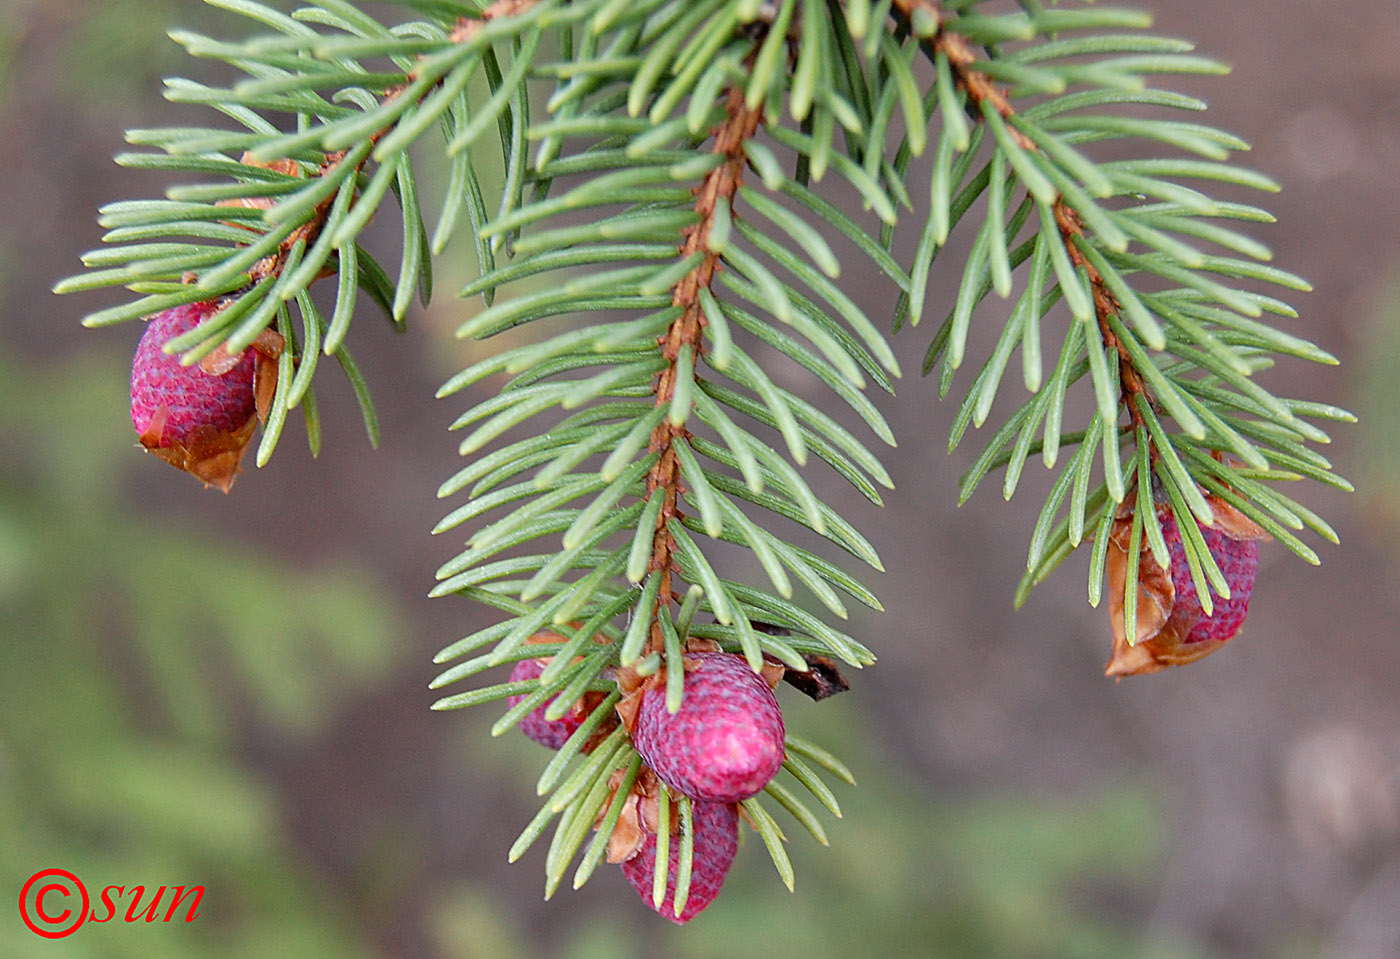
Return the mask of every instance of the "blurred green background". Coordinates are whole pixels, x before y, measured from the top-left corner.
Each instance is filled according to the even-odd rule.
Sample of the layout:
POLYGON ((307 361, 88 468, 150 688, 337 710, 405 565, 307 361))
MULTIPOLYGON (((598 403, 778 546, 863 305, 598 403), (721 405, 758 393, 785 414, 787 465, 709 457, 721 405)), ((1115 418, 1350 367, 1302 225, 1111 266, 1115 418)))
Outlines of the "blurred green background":
MULTIPOLYGON (((828 824, 829 850, 793 831, 797 894, 784 891, 758 842, 747 841, 719 902, 683 931, 651 915, 612 869, 544 904, 541 849, 507 867, 505 849, 534 811, 533 783, 546 754, 520 737, 486 734, 496 712, 430 714, 431 654, 490 615, 459 600, 425 601, 433 570, 454 549, 427 536, 442 510, 433 491, 457 466, 447 425, 461 409, 430 398, 466 355, 447 333, 462 305, 445 295, 400 339, 366 316, 351 337, 379 404, 385 442, 370 451, 348 390, 330 380, 320 389, 326 450, 313 461, 293 427, 268 468, 248 471, 226 499, 135 449, 126 412, 128 363, 137 328, 84 332, 76 321, 97 303, 47 292, 99 238, 94 212, 103 202, 159 192, 161 181, 113 167, 123 128, 201 119, 159 101, 161 75, 212 75, 164 38, 170 26, 240 32, 244 24, 191 0, 0 0, 0 727, 0 888, 11 902, 35 870, 63 866, 90 883, 204 884, 207 891, 194 923, 89 926, 55 943, 26 932, 13 905, 0 908, 0 955, 7 957, 345 957, 914 956, 1028 959, 1279 956, 1395 959, 1400 946, 1400 657, 1392 656, 1400 612, 1400 431, 1400 212, 1391 178, 1400 154, 1400 14, 1385 0, 1349 3, 1345 20, 1303 8, 1281 18, 1267 2, 1155 4, 1161 27, 1235 63, 1235 76, 1191 87, 1213 103, 1212 121, 1256 144, 1249 162, 1285 183, 1267 240, 1281 265, 1313 280, 1298 329, 1344 359, 1341 370, 1287 368, 1287 390, 1357 409, 1362 426, 1338 431, 1333 457, 1360 493, 1301 492, 1343 535, 1315 571, 1278 549, 1266 552, 1246 637, 1191 669, 1115 685, 1101 678, 1108 624, 1083 601, 1082 559, 1069 563, 1017 614, 1009 603, 1037 506, 1033 486, 1009 506, 988 495, 954 511, 956 477, 973 452, 944 453, 949 416, 929 383, 904 382, 900 404, 884 403, 902 443, 888 461, 899 487, 882 510, 850 508, 891 571, 872 583, 888 611, 851 624, 883 658, 841 698, 818 706, 786 696, 789 725, 846 757, 861 785, 840 790, 845 820, 828 824)), ((898 343, 906 368, 916 368, 924 344, 906 334, 898 343)), ((882 292, 855 290, 868 309, 889 311, 882 292)), ((445 264, 442 290, 465 268, 445 264)))

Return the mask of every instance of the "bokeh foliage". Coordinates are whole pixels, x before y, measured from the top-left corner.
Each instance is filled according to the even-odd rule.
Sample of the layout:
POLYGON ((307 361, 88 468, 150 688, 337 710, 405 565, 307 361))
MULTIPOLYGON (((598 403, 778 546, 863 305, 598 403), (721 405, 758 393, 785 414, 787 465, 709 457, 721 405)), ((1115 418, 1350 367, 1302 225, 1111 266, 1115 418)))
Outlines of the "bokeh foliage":
MULTIPOLYGON (((301 858, 287 827, 286 796, 241 752, 247 732, 281 741, 307 741, 333 724, 346 697, 385 675, 398 628, 384 592, 359 569, 340 564, 312 572, 126 505, 120 478, 142 462, 127 447, 119 362, 82 355, 53 368, 0 362, 0 574, 0 830, 0 873, 15 890, 36 870, 58 865, 82 877, 95 898, 105 885, 204 885, 207 890, 194 922, 129 927, 120 922, 86 926, 61 943, 62 954, 113 957, 370 956, 346 901, 301 858)), ((56 946, 26 932, 12 907, 1 920, 7 956, 54 956, 56 946)))

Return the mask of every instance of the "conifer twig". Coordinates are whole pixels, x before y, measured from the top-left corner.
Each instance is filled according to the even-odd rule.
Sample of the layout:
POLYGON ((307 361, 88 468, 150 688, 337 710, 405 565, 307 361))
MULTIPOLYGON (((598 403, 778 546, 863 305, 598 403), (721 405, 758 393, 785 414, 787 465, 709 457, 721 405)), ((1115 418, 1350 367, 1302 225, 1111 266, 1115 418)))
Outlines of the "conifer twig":
MULTIPOLYGON (((761 109, 746 106, 744 88, 732 85, 727 96, 725 121, 715 131, 712 153, 725 157, 724 162, 706 175, 696 192, 695 211, 700 219, 685 229, 679 255, 680 260, 701 252, 702 260, 673 287, 673 304, 683 310, 658 341, 669 365, 657 375, 655 390, 657 407, 669 406, 676 388, 677 367, 682 349, 688 347, 696 361, 704 353, 703 332, 707 324, 699 293, 711 287, 721 257, 708 243, 718 203, 731 204, 740 187, 745 163, 744 143, 753 136, 761 120, 761 109)), ((647 499, 657 494, 665 497, 657 519, 648 569, 662 575, 655 610, 663 609, 672 602, 673 590, 670 574, 677 545, 669 529, 669 521, 683 516, 675 502, 682 489, 681 470, 674 443, 691 435, 687 427, 663 419, 652 432, 649 449, 660 456, 647 477, 647 499)), ((662 628, 654 613, 646 652, 660 651, 665 643, 662 628)))
MULTIPOLYGON (((1074 242, 1074 237, 1086 234, 1083 221, 1060 193, 1050 205, 1067 254, 1076 268, 1082 268, 1089 280, 1100 338, 1105 346, 1116 351, 1119 357, 1120 402, 1127 410, 1134 430, 1143 424, 1135 397, 1142 396, 1155 407, 1155 403, 1132 357, 1110 328, 1109 317, 1120 315, 1122 307, 1096 267, 1085 258, 1074 242)), ((976 55, 968 41, 949 27, 937 4, 931 0, 893 0, 893 9, 906 24, 921 23, 927 33, 928 24, 937 24, 936 31, 920 40, 931 61, 939 51, 946 56, 959 86, 967 92, 975 117, 985 103, 1004 120, 1009 121, 1017 115, 1005 88, 975 67, 976 55)), ((1007 132, 1019 149, 1038 153, 1041 147, 1008 121, 1007 132)), ((1154 459, 1158 454, 1149 438, 1150 452, 1154 459)))
MULTIPOLYGON (((249 270, 249 286, 255 285, 269 277, 280 276, 293 250, 300 242, 309 247, 319 237, 336 199, 336 191, 329 191, 300 225, 281 241, 276 252, 260 261, 249 270)), ((541 0, 497 0, 483 10, 479 18, 460 17, 447 38, 451 44, 458 45, 469 42, 484 26, 494 20, 518 15, 530 9, 541 0)), ((352 153, 349 147, 328 153, 312 178, 328 176, 352 153)), ((387 90, 380 99, 381 106, 400 98, 412 85, 416 75, 411 71, 405 82, 387 90)), ((372 146, 380 141, 394 129, 398 121, 397 116, 366 137, 366 142, 372 146)), ((351 176, 358 178, 370 157, 371 151, 360 151, 351 176)), ((439 77, 433 84, 419 93, 416 100, 421 103, 429 94, 442 85, 444 77, 439 77)), ((335 275, 336 270, 328 268, 321 275, 335 275)), ((191 274, 191 283, 198 277, 191 274)))

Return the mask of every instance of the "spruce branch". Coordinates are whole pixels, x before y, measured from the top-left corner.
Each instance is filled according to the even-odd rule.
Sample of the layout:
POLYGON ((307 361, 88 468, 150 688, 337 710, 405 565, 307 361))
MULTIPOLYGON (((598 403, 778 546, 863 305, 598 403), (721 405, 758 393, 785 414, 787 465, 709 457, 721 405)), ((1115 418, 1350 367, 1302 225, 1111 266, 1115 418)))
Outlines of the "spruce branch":
MULTIPOLYGON (((316 343, 324 355, 337 357, 361 404, 371 441, 377 443, 377 422, 366 385, 344 343, 359 291, 366 292, 400 328, 415 290, 425 303, 431 294, 431 258, 407 147, 428 129, 463 109, 465 86, 494 54, 481 52, 493 41, 528 27, 535 0, 500 0, 480 11, 460 6, 447 24, 420 23, 415 36, 397 36, 345 3, 326 0, 288 16, 256 2, 224 5, 283 34, 233 45, 183 31, 171 35, 194 55, 224 60, 248 73, 249 80, 222 90, 179 79, 166 81, 170 100, 209 104, 243 126, 243 132, 208 127, 132 130, 127 140, 165 152, 124 154, 117 159, 126 166, 223 177, 230 181, 171 187, 166 200, 125 202, 103 208, 104 242, 121 245, 85 254, 86 265, 111 267, 64 281, 55 288, 60 293, 122 285, 144 295, 140 300, 92 313, 83 322, 99 327, 191 303, 214 301, 221 306, 206 321, 165 345, 190 365, 221 350, 237 356, 271 324, 292 343, 285 362, 296 365, 296 384, 279 392, 268 421, 278 423, 304 399, 314 452, 319 443, 311 385, 317 353, 300 345, 316 343), (403 248, 397 278, 392 277, 357 240, 391 190, 403 211, 403 248), (335 307, 327 319, 307 293, 316 279, 339 276, 335 307), (388 56, 400 72, 372 72, 355 58, 388 56), (285 132, 265 115, 293 114, 294 130, 285 132), (300 343, 294 336, 288 308, 294 303, 302 318, 300 343), (342 36, 314 31, 307 22, 330 27, 342 36), (211 242, 161 242, 177 238, 211 242)), ((464 198, 454 196, 445 208, 435 242, 443 244, 464 198)), ((278 432, 269 429, 258 455, 259 466, 271 456, 278 432)))
MULTIPOLYGON (((593 270, 508 299, 497 297, 458 329, 459 337, 485 337, 566 313, 626 310, 639 316, 574 327, 480 361, 449 381, 445 396, 500 372, 513 376, 496 396, 472 407, 455 425, 475 426, 462 451, 475 456, 510 430, 558 405, 567 415, 550 429, 497 448, 444 484, 444 496, 466 490, 470 499, 438 527, 446 530, 498 508, 507 511, 470 534, 466 551, 440 569, 437 593, 491 591, 520 597, 506 607, 514 617, 453 646, 451 657, 491 643, 485 662, 512 662, 541 629, 563 635, 567 651, 602 641, 625 689, 664 688, 669 707, 680 708, 686 651, 717 644, 758 668, 807 670, 809 656, 834 656, 858 666, 873 660, 864 646, 805 610, 792 596, 798 583, 838 618, 848 615, 839 592, 879 608, 870 591, 832 563, 781 538, 760 515, 765 511, 806 526, 878 567, 874 548, 814 494, 799 468, 813 452, 873 498, 890 477, 866 446, 819 409, 777 385, 748 339, 771 346, 827 383, 888 441, 888 426, 858 390, 870 379, 887 387, 894 357, 869 318, 828 279, 840 266, 805 217, 777 199, 783 195, 857 238, 888 273, 903 274, 860 227, 782 170, 758 136, 761 132, 800 154, 810 147, 777 121, 784 78, 776 53, 789 39, 762 10, 744 27, 727 11, 693 11, 657 25, 655 66, 633 72, 639 33, 607 4, 589 22, 582 44, 561 43, 576 59, 545 65, 540 73, 558 78, 554 116, 530 125, 526 137, 540 144, 532 165, 533 194, 484 225, 483 235, 509 241, 514 258, 487 271, 462 292, 490 295, 503 285, 585 265, 593 270), (725 578, 719 542, 750 549, 768 581, 764 589, 725 578), (501 550, 555 535, 562 551, 499 560, 501 550), (754 422, 781 440, 786 456, 752 431, 754 422), (801 246, 801 257, 769 237, 768 227, 801 246), (748 169, 757 169, 768 191, 744 185, 748 169), (497 486, 532 469, 535 479, 497 486)), ((576 800, 604 803, 599 784, 618 766, 581 760, 584 780, 545 807, 562 814, 545 888, 556 889, 577 840, 576 800)), ((543 695, 571 698, 558 653, 539 677, 543 695)), ((829 165, 869 194, 882 189, 853 164, 832 159, 829 165)), ((444 698, 441 709, 511 692, 503 686, 444 698)), ((543 811, 516 848, 521 852, 552 815, 543 811)), ((807 808, 795 800, 783 805, 801 819, 807 808)))
MULTIPOLYGON (((697 221, 683 230, 679 257, 683 264, 699 256, 699 260, 673 288, 672 304, 681 310, 661 340, 661 351, 668 364, 655 379, 655 405, 667 409, 667 415, 652 431, 648 448, 658 456, 646 479, 646 503, 659 498, 660 508, 653 511, 655 528, 646 570, 661 577, 656 600, 657 608, 670 605, 673 596, 672 573, 678 547, 670 529, 673 521, 684 519, 676 503, 684 481, 678 444, 688 444, 692 435, 685 425, 692 401, 677 398, 693 395, 696 363, 705 355, 703 332, 708 323, 701 299, 701 289, 713 296, 712 285, 724 245, 716 234, 716 216, 729 216, 745 168, 744 143, 753 136, 760 122, 760 109, 749 104, 741 87, 735 86, 728 91, 725 119, 714 135, 712 153, 722 158, 722 163, 707 174, 698 189, 694 206, 697 221)), ((664 649, 663 632, 657 613, 650 613, 653 622, 644 654, 664 649)))
MULTIPOLYGON (((818 459, 876 505, 891 476, 865 441, 817 403, 783 386, 792 370, 821 385, 884 444, 896 441, 867 388, 891 392, 901 369, 884 332, 848 289, 851 250, 898 296, 894 329, 923 320, 936 261, 959 226, 975 230, 952 308, 932 335, 923 367, 948 395, 993 295, 1010 307, 954 415, 949 448, 985 424, 993 434, 959 484, 964 501, 996 470, 1009 500, 1034 455, 1056 474, 1033 529, 1018 600, 1088 539, 1090 601, 1097 606, 1108 583, 1115 634, 1129 648, 1111 674, 1185 661, 1216 646, 1148 660, 1135 639, 1154 613, 1139 601, 1193 591, 1199 619, 1234 610, 1254 539, 1267 534, 1313 563, 1302 529, 1336 540, 1328 524, 1276 486, 1303 478, 1349 489, 1314 446, 1329 441, 1315 421, 1349 421, 1343 409, 1274 395, 1257 377, 1280 357, 1336 361, 1265 316, 1297 316, 1262 288, 1307 289, 1239 225, 1270 221, 1265 210, 1208 196, 1201 184, 1271 191, 1272 180, 1229 162, 1246 144, 1226 132, 1160 115, 1205 104, 1147 84, 1150 76, 1222 72, 1185 43, 1149 33, 1145 15, 1113 8, 934 0, 575 0, 409 0, 424 19, 387 28, 347 0, 316 0, 289 15, 252 0, 210 0, 273 32, 241 43, 175 33, 192 55, 223 60, 247 76, 228 88, 169 80, 169 99, 211 106, 235 126, 130 131, 125 165, 186 175, 164 198, 104 207, 105 244, 60 292, 124 285, 141 298, 88 316, 98 326, 200 303, 203 321, 163 345, 200 369, 281 337, 259 465, 271 455, 289 410, 303 406, 314 450, 320 439, 312 385, 319 355, 338 357, 375 436, 373 405, 345 345, 361 292, 401 327, 413 297, 430 298, 433 261, 466 226, 480 271, 458 294, 482 299, 457 327, 458 338, 485 340, 513 330, 518 343, 477 359, 441 387, 440 398, 493 382, 453 423, 466 464, 438 490, 459 502, 433 532, 464 531, 464 548, 439 568, 435 590, 499 610, 500 619, 441 650, 436 690, 509 665, 509 679, 441 697, 437 710, 508 700, 492 735, 518 728, 558 749, 537 783, 545 802, 510 851, 518 859, 558 816, 545 865, 548 896, 582 850, 576 886, 601 862, 656 856, 645 896, 677 918, 723 857, 692 830, 739 814, 760 833, 785 884, 794 882, 782 828, 754 792, 722 800, 724 816, 660 777, 661 764, 639 752, 638 715, 659 698, 668 717, 695 706, 688 679, 715 656, 762 709, 782 676, 817 698, 844 685, 835 662, 864 667, 875 655, 841 628, 851 599, 878 611, 876 595, 833 560, 792 540, 799 526, 878 571, 879 553, 813 484, 818 459), (412 157, 435 130, 449 179, 430 233, 412 157), (398 270, 386 270, 359 241, 392 193, 402 221, 398 270), (992 419, 1016 351, 1027 396, 1005 419, 992 419), (1094 396, 1086 422, 1067 422, 1066 397, 1076 387, 1094 396), (917 242, 907 270, 893 250, 912 213, 917 242), (310 289, 334 275, 334 308, 323 316, 310 289), (1152 148, 1146 158, 1106 152, 1119 142, 1152 148), (730 573, 743 553, 758 572, 749 582, 730 573), (834 197, 843 191, 864 209, 849 214, 834 197), (927 155, 927 184, 910 172, 927 155), (1069 314, 1057 343, 1053 312, 1069 314)), ((838 817, 836 798, 813 767, 850 782, 849 770, 823 750, 787 733, 762 790, 823 844, 826 832, 797 785, 838 817)))
MULTIPOLYGON (((1034 396, 999 430, 962 485, 964 500, 994 465, 1006 466, 1005 495, 1012 495, 1027 455, 1038 445, 1049 467, 1067 442, 1102 446, 1104 480, 1091 494, 1087 487, 1091 458, 1077 453, 1055 484, 1037 525, 1017 603, 1091 532, 1101 537, 1116 514, 1127 508, 1159 566, 1167 565, 1169 550, 1156 520, 1156 499, 1195 548, 1186 558, 1207 616, 1215 595, 1227 600, 1231 593, 1201 534, 1216 521, 1205 491, 1232 488, 1235 480, 1293 480, 1296 444, 1328 439, 1253 381, 1274 351, 1322 362, 1336 361, 1312 345, 1275 331, 1251 341, 1236 336, 1242 324, 1259 333, 1264 310, 1295 316, 1282 302, 1235 287, 1242 278, 1307 290, 1302 279, 1263 264, 1269 252, 1250 238, 1207 222, 1208 218, 1270 219, 1256 208, 1219 202, 1174 180, 1214 180, 1264 190, 1277 189, 1267 178, 1221 163, 1244 142, 1209 127, 1079 111, 1129 104, 1203 109, 1189 98, 1145 88, 1143 73, 1221 73, 1213 62, 1186 55, 1190 45, 1134 34, 1065 39, 1060 31, 1146 26, 1139 14, 1110 10, 1047 10, 1024 3, 1025 13, 985 18, 973 4, 957 9, 923 0, 895 0, 891 15, 918 40, 937 77, 927 101, 939 103, 946 128, 935 159, 933 230, 919 254, 926 263, 979 194, 988 196, 988 211, 955 307, 928 351, 926 372, 943 359, 939 390, 945 394, 963 357, 973 310, 989 293, 1012 294, 1012 270, 1030 260, 1030 281, 990 359, 977 378, 954 424, 953 446, 969 423, 980 425, 988 414, 1012 347, 1022 340, 1026 387, 1034 396), (1081 347, 1089 363, 1069 365, 1079 347, 1068 337, 1061 362, 1044 393, 1039 355, 1040 319, 1058 298, 1096 334, 1081 347), (1124 136, 1148 136, 1207 159, 1092 160, 1081 145, 1124 136), (1062 390, 1087 373, 1092 382, 1098 409, 1087 430, 1061 434, 1062 390), (970 125, 991 133, 992 157, 956 197, 954 186, 964 179, 973 147, 970 125), (1268 418, 1282 443, 1268 441, 1240 413, 1268 418), (1200 239, 1246 255, 1249 260, 1210 255, 1197 248, 1200 239), (1048 526, 1072 487, 1068 513, 1053 530, 1048 526), (1027 194, 1008 221, 1012 186, 1027 194), (1011 245, 1029 219, 1034 234, 1018 247, 1011 245), (1057 60, 1102 55, 1099 63, 1057 60), (1136 485, 1136 506, 1120 506, 1136 485), (1200 452, 1220 468, 1198 466, 1200 452), (1043 421, 1043 441, 1032 439, 1043 421), (1039 98, 1026 108, 1015 101, 1039 98)), ((1303 528, 1290 500, 1270 491, 1249 513, 1303 528)), ((1106 556, 1095 549, 1090 571, 1090 599, 1097 605, 1106 556)), ((1129 575, 1123 604, 1128 628, 1137 606, 1137 581, 1129 575)), ((1316 562, 1316 555, 1291 534, 1282 541, 1302 557, 1316 562)), ((1308 523, 1326 538, 1336 537, 1325 523, 1308 523)), ((917 323, 921 295, 914 295, 911 314, 917 323)), ((1347 485, 1327 471, 1326 481, 1347 485)))

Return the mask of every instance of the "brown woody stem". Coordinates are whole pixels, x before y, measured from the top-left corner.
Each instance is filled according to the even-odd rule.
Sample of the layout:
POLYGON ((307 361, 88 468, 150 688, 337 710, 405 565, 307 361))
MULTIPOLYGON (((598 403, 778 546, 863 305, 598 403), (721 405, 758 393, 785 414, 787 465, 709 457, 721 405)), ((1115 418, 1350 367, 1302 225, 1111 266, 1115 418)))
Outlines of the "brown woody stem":
MULTIPOLYGON (((258 262, 250 271, 250 281, 253 285, 269 276, 279 275, 285 267, 292 250, 302 240, 310 247, 320 234, 335 199, 334 192, 314 208, 305 222, 291 232, 279 245, 277 252, 258 262)), ((540 0, 497 0, 480 13, 479 18, 460 17, 446 38, 454 45, 468 42, 488 22, 521 14, 533 7, 540 0)), ((327 155, 314 176, 324 176, 344 161, 348 151, 341 150, 327 155)), ((385 92, 383 102, 388 104, 402 95, 407 86, 399 86, 385 92)), ((393 129, 394 122, 368 136, 371 143, 376 143, 393 129)), ((368 153, 350 175, 357 176, 368 159, 368 153)), ((420 101, 435 89, 438 83, 421 93, 420 101)))
MULTIPOLYGON (((1058 195, 1052 207, 1062 242, 1073 264, 1084 269, 1090 284, 1099 332, 1104 345, 1115 350, 1119 358, 1120 397, 1134 427, 1141 426, 1141 415, 1133 398, 1140 395, 1155 407, 1150 392, 1129 354, 1110 327, 1109 317, 1121 315, 1121 304, 1107 286, 1098 270, 1081 253, 1074 242, 1074 237, 1087 235, 1081 217, 1058 195)), ((975 68, 976 53, 967 39, 949 29, 940 7, 934 0, 893 0, 893 14, 907 24, 914 22, 916 12, 938 24, 936 33, 920 41, 929 57, 941 52, 946 56, 959 86, 966 91, 971 103, 979 108, 972 113, 979 114, 984 103, 1009 122, 1016 112, 1004 88, 975 68)), ((1008 122, 1007 132, 1018 147, 1029 152, 1038 152, 1039 146, 1008 122)))
MULTIPOLYGON (((681 260, 700 252, 702 260, 673 287, 673 305, 681 308, 681 313, 657 342, 668 364, 656 377, 655 405, 668 407, 675 392, 679 356, 686 345, 697 360, 703 354, 703 331, 707 324, 700 300, 700 291, 709 288, 719 267, 720 256, 708 248, 708 236, 714 220, 716 207, 721 200, 731 203, 740 185, 745 164, 744 142, 756 133, 762 110, 746 107, 743 87, 735 86, 729 90, 725 122, 716 129, 711 152, 725 159, 709 173, 696 190, 694 208, 700 219, 684 231, 678 255, 681 260)), ((657 616, 673 599, 672 573, 675 569, 676 542, 667 529, 670 520, 682 515, 676 502, 685 489, 675 443, 690 436, 688 429, 663 420, 651 434, 649 449, 660 455, 647 477, 647 500, 659 494, 663 499, 654 535, 648 570, 662 576, 645 651, 663 649, 663 636, 657 616)))

